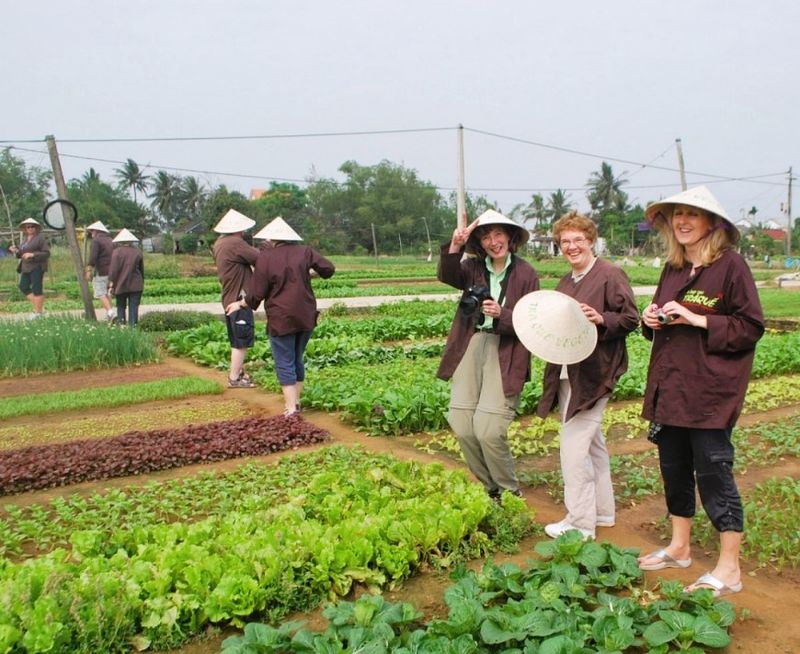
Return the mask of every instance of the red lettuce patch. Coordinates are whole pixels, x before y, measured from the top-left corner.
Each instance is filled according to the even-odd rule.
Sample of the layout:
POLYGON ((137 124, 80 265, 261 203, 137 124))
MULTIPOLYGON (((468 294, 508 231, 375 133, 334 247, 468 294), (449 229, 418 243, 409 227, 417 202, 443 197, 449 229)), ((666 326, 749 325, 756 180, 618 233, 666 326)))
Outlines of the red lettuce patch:
POLYGON ((328 437, 328 433, 297 416, 274 416, 270 417, 251 417, 172 429, 129 432, 116 437, 100 439, 85 439, 68 442, 33 446, 0 452, 0 495, 4 495, 78 483, 153 472, 192 464, 218 461, 282 451, 300 446, 322 442, 328 437))

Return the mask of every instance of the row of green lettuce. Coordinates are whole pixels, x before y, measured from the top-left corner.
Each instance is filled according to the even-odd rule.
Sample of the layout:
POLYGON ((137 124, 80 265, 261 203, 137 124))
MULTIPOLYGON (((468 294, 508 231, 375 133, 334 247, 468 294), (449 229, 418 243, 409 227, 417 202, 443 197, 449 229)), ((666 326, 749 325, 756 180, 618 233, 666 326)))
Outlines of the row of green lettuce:
MULTIPOLYGON (((93 654, 176 647, 211 625, 242 625, 246 619, 277 620, 291 611, 306 610, 350 592, 355 583, 376 590, 393 587, 421 567, 448 568, 468 558, 483 556, 499 547, 512 548, 533 528, 532 515, 522 499, 506 493, 499 505, 490 499, 480 485, 470 482, 462 471, 447 471, 440 465, 423 465, 341 448, 327 448, 321 453, 294 456, 295 467, 285 463, 273 480, 279 496, 222 513, 217 511, 201 519, 166 521, 160 516, 113 528, 102 519, 70 534, 70 548, 56 548, 40 556, 21 561, 0 557, 0 653, 64 652, 93 654)), ((257 487, 270 487, 269 479, 257 487)))

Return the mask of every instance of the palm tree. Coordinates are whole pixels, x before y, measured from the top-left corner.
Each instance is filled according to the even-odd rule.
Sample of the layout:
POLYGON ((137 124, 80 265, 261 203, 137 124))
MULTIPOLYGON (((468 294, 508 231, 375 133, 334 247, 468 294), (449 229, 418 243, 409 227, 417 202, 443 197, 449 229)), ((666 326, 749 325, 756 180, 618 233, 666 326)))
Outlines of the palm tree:
POLYGON ((84 173, 80 180, 80 184, 85 188, 87 188, 97 184, 101 181, 99 173, 92 167, 90 167, 89 170, 84 173))
POLYGON ((526 222, 533 221, 533 227, 535 231, 541 227, 542 223, 546 222, 546 211, 544 198, 540 193, 532 194, 531 201, 522 212, 526 222))
POLYGON ((189 176, 182 179, 180 186, 180 191, 183 207, 191 220, 196 220, 200 217, 200 213, 205 203, 207 195, 206 190, 200 181, 194 176, 189 176))
POLYGON ((178 177, 170 174, 163 170, 159 170, 153 178, 152 191, 148 196, 152 201, 151 206, 157 215, 162 227, 168 227, 173 224, 179 210, 180 194, 180 181, 178 177))
POLYGON ((557 189, 557 191, 552 193, 548 199, 547 204, 547 213, 550 219, 551 224, 556 220, 557 220, 572 209, 571 203, 568 198, 568 194, 563 189, 557 189))
POLYGON ((129 188, 133 193, 134 202, 137 202, 137 191, 146 192, 148 184, 150 178, 144 172, 134 160, 128 158, 122 168, 115 169, 116 176, 119 181, 119 186, 123 188, 129 188))
POLYGON ((588 189, 587 194, 587 198, 593 211, 598 212, 601 216, 608 211, 612 210, 619 205, 619 196, 622 192, 621 187, 629 181, 621 175, 615 178, 611 165, 606 162, 602 162, 600 171, 591 173, 587 185, 588 189))

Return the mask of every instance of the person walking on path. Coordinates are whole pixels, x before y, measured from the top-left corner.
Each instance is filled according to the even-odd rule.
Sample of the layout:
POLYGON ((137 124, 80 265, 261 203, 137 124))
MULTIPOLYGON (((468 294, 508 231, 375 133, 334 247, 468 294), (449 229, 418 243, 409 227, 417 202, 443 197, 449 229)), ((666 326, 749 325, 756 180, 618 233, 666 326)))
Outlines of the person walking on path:
POLYGON ((229 386, 233 388, 251 388, 255 385, 244 370, 244 363, 248 348, 254 344, 254 312, 245 301, 252 281, 252 268, 255 264, 258 256, 258 250, 244 241, 244 233, 255 225, 255 221, 231 208, 212 229, 221 235, 213 245, 213 255, 219 280, 222 287, 222 304, 224 308, 228 339, 231 346, 230 366, 228 376, 229 386))
POLYGON ((686 588, 687 592, 706 587, 717 597, 742 590, 739 556, 744 526, 743 506, 733 474, 734 454, 731 433, 741 411, 750 375, 756 344, 764 332, 763 314, 753 277, 744 259, 734 249, 740 234, 720 204, 707 188, 702 185, 653 204, 646 209, 646 219, 658 229, 667 246, 667 259, 654 298, 642 313, 643 334, 653 341, 642 415, 651 422, 648 438, 657 444, 667 507, 671 518, 672 532, 669 546, 639 558, 640 569, 687 568, 691 565, 690 542, 692 519, 695 514, 695 486, 711 523, 720 535, 720 553, 715 567, 686 588))
POLYGON ((530 377, 530 354, 517 337, 512 324, 512 311, 517 301, 526 294, 538 290, 539 280, 535 270, 515 252, 528 241, 528 232, 497 211, 487 210, 466 228, 456 228, 449 243, 442 245, 437 277, 441 281, 464 292, 456 312, 437 373, 438 378, 452 381, 447 421, 458 439, 468 467, 495 500, 505 491, 521 496, 513 458, 507 440, 507 429, 517 410, 523 385, 530 377))
POLYGON ((583 313, 597 329, 597 345, 589 357, 570 365, 547 364, 544 371, 543 393, 536 413, 544 419, 558 404, 562 423, 560 434, 560 457, 567 514, 562 521, 546 525, 545 532, 554 539, 569 529, 578 529, 586 537, 595 537, 596 527, 612 527, 615 523, 615 505, 608 451, 601 427, 603 413, 616 383, 627 369, 626 337, 638 327, 639 315, 632 288, 625 272, 620 268, 596 256, 593 251, 597 236, 597 228, 592 220, 574 211, 561 217, 552 227, 553 235, 571 269, 559 282, 555 290, 577 300, 583 313))
POLYGON ((126 324, 130 327, 135 327, 138 321, 139 308, 144 286, 143 256, 136 244, 139 239, 128 230, 123 228, 113 240, 116 245, 113 251, 109 268, 109 275, 108 290, 116 297, 117 321, 121 324, 126 324))
POLYGON ((44 303, 43 284, 44 274, 47 270, 50 253, 48 241, 41 232, 42 228, 41 224, 33 218, 27 218, 19 224, 25 232, 25 237, 19 246, 11 245, 9 249, 20 261, 16 271, 20 273, 19 288, 31 303, 33 310, 30 318, 38 318, 42 316, 44 303))
POLYGON ((92 240, 90 253, 85 272, 85 279, 92 282, 94 297, 99 299, 109 321, 115 321, 116 313, 112 306, 111 298, 108 289, 108 275, 114 246, 108 230, 101 221, 97 221, 86 227, 86 232, 92 240))
POLYGON ((268 334, 277 377, 282 389, 285 406, 284 415, 289 416, 301 412, 301 397, 305 376, 304 355, 307 344, 317 323, 319 313, 311 282, 312 271, 324 279, 330 278, 335 272, 335 265, 311 247, 301 244, 302 238, 279 215, 253 236, 267 241, 258 254, 250 290, 245 301, 254 310, 264 301, 268 334))

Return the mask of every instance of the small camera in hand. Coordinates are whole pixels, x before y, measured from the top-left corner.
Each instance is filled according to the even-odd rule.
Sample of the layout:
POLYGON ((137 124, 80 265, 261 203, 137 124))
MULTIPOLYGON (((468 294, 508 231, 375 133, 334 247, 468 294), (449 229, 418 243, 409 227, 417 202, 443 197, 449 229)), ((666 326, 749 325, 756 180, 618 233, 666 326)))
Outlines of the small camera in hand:
POLYGON ((674 314, 667 314, 660 310, 657 315, 657 319, 660 324, 665 325, 669 324, 678 316, 674 314))
POLYGON ((466 315, 470 315, 480 308, 483 302, 492 298, 489 289, 484 286, 472 286, 464 291, 459 302, 459 309, 466 315))

